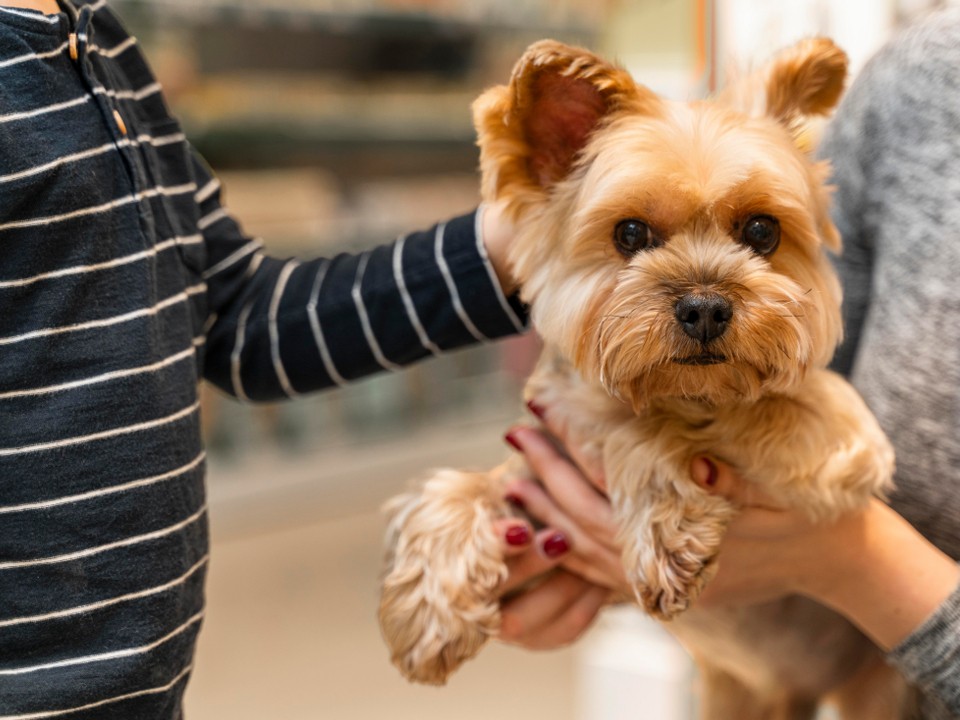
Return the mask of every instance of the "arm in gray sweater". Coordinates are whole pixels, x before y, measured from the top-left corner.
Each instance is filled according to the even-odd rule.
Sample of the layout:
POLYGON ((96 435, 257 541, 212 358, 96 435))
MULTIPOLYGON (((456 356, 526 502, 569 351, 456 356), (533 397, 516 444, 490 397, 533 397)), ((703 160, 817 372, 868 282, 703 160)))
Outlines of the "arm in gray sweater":
MULTIPOLYGON (((857 78, 829 127, 820 153, 834 164, 835 220, 844 238, 844 253, 836 262, 845 289, 844 314, 846 338, 835 359, 835 368, 850 377, 890 437, 897 451, 897 491, 890 504, 927 538, 955 560, 960 556, 960 281, 960 10, 950 10, 933 15, 898 35, 880 51, 857 78)), ((932 710, 923 717, 960 716, 960 589, 889 656, 909 679, 950 710, 932 710)))

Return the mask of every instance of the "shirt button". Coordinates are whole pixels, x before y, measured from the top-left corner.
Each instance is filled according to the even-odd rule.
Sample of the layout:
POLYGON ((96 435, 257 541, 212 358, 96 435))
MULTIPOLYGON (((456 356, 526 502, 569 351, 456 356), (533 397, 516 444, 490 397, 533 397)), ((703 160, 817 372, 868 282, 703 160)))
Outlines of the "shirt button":
POLYGON ((77 61, 79 56, 78 49, 78 39, 76 33, 70 33, 68 38, 69 48, 69 54, 72 61, 77 61))
POLYGON ((114 109, 113 112, 113 116, 115 120, 117 126, 122 135, 126 136, 128 132, 125 124, 121 115, 118 110, 114 109))

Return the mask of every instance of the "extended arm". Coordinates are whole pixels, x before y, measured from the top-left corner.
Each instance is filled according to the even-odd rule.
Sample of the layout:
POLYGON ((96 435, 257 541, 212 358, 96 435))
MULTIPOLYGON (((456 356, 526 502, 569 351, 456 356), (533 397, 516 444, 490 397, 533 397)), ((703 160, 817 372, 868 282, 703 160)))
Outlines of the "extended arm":
POLYGON ((281 260, 264 255, 260 241, 245 236, 237 222, 221 204, 219 184, 199 158, 194 162, 206 256, 202 272, 208 288, 209 312, 205 374, 217 387, 244 400, 273 400, 341 384, 381 370, 394 370, 432 354, 522 331, 526 318, 517 299, 505 296, 498 273, 506 274, 499 253, 493 263, 477 230, 477 213, 455 218, 428 231, 414 233, 366 252, 312 260, 281 260))

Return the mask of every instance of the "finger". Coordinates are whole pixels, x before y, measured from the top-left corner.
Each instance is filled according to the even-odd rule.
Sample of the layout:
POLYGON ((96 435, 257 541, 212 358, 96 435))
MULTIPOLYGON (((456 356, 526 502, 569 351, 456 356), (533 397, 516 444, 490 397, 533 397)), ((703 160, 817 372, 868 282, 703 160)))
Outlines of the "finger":
POLYGON ((564 532, 548 528, 537 532, 535 542, 530 544, 518 554, 507 558, 508 577, 498 589, 501 597, 522 586, 534 578, 543 575, 557 566, 570 554, 571 543, 564 532))
POLYGON ((526 404, 531 413, 539 419, 550 433, 558 439, 574 462, 586 475, 593 485, 601 490, 606 490, 605 475, 601 456, 584 451, 586 447, 570 434, 568 426, 557 421, 556 415, 548 412, 546 408, 535 401, 531 400, 526 404))
POLYGON ((613 563, 604 563, 602 567, 597 563, 589 560, 573 552, 565 558, 561 564, 563 568, 598 586, 604 587, 619 594, 631 595, 632 593, 622 562, 617 557, 613 563))
POLYGON ((522 502, 532 516, 542 520, 552 527, 562 528, 572 541, 573 549, 562 558, 562 566, 598 585, 623 593, 629 587, 621 559, 622 553, 611 528, 607 530, 606 538, 592 536, 570 520, 552 503, 551 499, 537 483, 524 480, 514 480, 508 486, 508 491, 522 502))
POLYGON ((531 428, 517 427, 510 430, 509 435, 523 453, 536 476, 540 478, 552 498, 563 511, 590 532, 608 534, 613 524, 612 510, 608 500, 586 481, 583 475, 571 461, 558 452, 553 443, 540 432, 531 428))
POLYGON ((590 625, 608 596, 607 589, 596 587, 577 577, 564 572, 558 572, 539 586, 503 604, 501 611, 501 639, 533 649, 555 648, 572 642, 590 625))
MULTIPOLYGON (((602 551, 620 556, 620 548, 615 536, 616 529, 609 504, 600 498, 600 506, 594 506, 586 501, 580 506, 572 505, 569 496, 565 502, 554 494, 550 494, 539 484, 530 480, 517 478, 509 481, 505 488, 506 493, 522 504, 530 515, 546 525, 564 530, 571 536, 578 553, 598 557, 602 551)), ((551 485, 559 491, 560 478, 554 477, 551 485)), ((580 478, 575 482, 584 483, 580 478)))
POLYGON ((534 538, 534 534, 530 525, 526 521, 516 518, 505 518, 494 521, 495 532, 501 539, 502 548, 506 557, 510 557, 522 554, 528 550, 534 538))

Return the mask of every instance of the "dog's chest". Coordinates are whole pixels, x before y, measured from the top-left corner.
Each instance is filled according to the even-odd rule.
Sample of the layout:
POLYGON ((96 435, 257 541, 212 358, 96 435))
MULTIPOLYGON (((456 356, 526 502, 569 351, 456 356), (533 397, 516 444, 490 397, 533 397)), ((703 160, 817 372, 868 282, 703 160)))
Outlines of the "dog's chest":
POLYGON ((834 612, 802 597, 795 596, 772 602, 745 607, 704 610, 695 607, 664 626, 695 656, 729 673, 759 692, 774 688, 789 688, 800 694, 818 696, 834 688, 855 671, 876 649, 854 626, 834 612))

